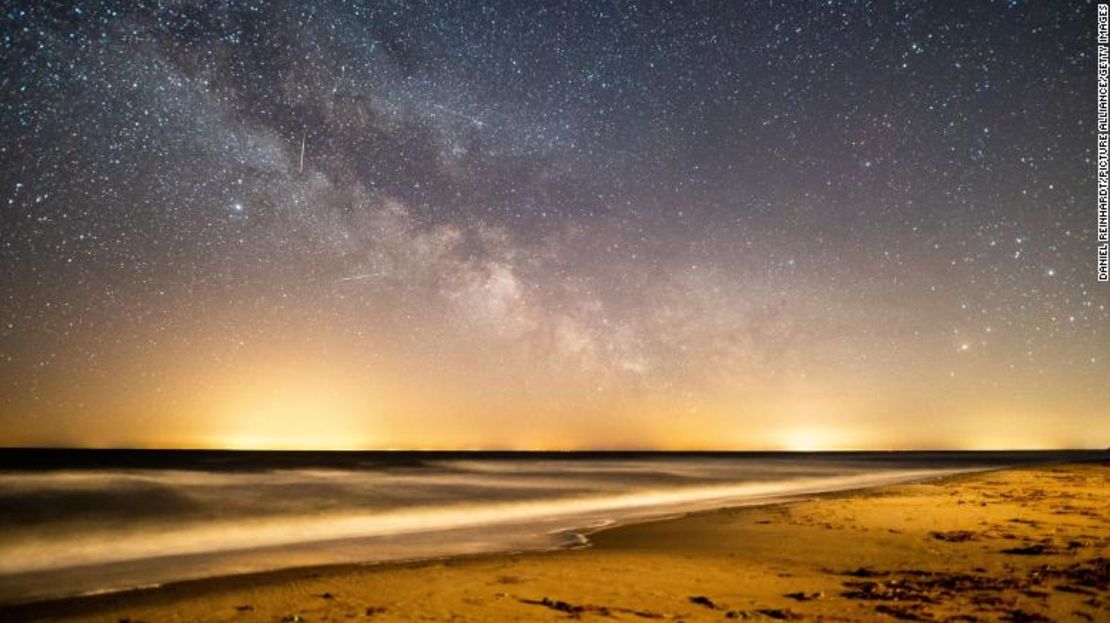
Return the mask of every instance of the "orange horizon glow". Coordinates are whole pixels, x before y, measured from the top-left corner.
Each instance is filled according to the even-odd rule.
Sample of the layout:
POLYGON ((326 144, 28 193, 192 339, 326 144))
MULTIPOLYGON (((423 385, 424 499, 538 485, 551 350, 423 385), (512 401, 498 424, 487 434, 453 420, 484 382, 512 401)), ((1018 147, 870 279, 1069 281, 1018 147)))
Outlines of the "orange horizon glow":
MULTIPOLYGON (((176 360, 175 382, 147 391, 86 393, 107 406, 96 418, 102 425, 81 430, 41 426, 42 430, 21 433, 11 427, 0 433, 0 445, 163 449, 479 451, 849 451, 984 450, 1102 448, 1110 430, 1096 411, 1074 411, 1067 420, 1082 425, 1083 432, 1056 426, 1054 414, 1005 400, 957 396, 931 401, 914 418, 906 411, 895 417, 890 406, 900 399, 867 400, 848 390, 855 382, 837 375, 740 395, 719 388, 696 397, 618 385, 588 388, 589 378, 541 379, 522 371, 519 383, 502 385, 499 392, 491 392, 481 373, 469 372, 426 392, 421 384, 392 372, 397 365, 380 361, 371 369, 355 353, 335 351, 328 357, 305 358, 288 349, 268 349, 218 365, 180 365, 187 360, 176 360), (156 418, 144 413, 147 408, 160 412, 156 418)), ((923 400, 919 390, 905 390, 904 404, 923 400)), ((65 414, 56 414, 49 423, 67 423, 65 414)))

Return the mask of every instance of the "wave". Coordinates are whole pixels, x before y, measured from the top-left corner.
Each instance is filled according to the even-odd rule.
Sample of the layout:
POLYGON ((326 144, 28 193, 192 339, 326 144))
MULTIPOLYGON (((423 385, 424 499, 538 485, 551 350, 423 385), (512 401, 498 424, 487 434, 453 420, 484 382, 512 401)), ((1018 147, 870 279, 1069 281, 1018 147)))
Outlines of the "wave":
POLYGON ((819 456, 662 456, 620 457, 417 457, 418 469, 407 469, 401 461, 364 461, 351 457, 329 464, 325 456, 302 461, 295 469, 253 469, 246 458, 234 457, 235 469, 200 469, 185 469, 179 456, 169 468, 103 467, 0 472, 0 602, 20 601, 211 576, 334 563, 371 563, 476 553, 582 546, 582 534, 601 527, 726 506, 761 503, 792 497, 922 479, 1007 464, 996 460, 892 459, 889 455, 819 456))

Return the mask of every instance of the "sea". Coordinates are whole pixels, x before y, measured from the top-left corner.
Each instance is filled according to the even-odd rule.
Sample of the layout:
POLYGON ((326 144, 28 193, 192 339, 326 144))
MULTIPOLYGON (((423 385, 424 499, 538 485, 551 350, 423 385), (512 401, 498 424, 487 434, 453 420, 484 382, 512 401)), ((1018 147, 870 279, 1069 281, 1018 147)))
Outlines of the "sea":
POLYGON ((662 519, 715 508, 774 503, 832 492, 933 479, 957 473, 1102 457, 1102 452, 659 453, 647 452, 316 452, 0 449, 0 604, 14 604, 149 587, 186 580, 335 564, 372 564, 480 554, 585 547, 592 531, 627 523, 662 519))

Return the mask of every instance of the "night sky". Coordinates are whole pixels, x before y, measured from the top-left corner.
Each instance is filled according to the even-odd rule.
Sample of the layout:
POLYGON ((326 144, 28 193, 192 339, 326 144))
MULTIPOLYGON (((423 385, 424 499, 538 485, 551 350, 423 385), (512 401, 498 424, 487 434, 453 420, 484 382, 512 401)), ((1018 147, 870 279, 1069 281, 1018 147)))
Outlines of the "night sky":
POLYGON ((1095 281, 1094 5, 1087 2, 338 2, 5 2, 0 17, 0 445, 423 448, 952 448, 1105 446, 1110 438, 1110 288, 1095 281))

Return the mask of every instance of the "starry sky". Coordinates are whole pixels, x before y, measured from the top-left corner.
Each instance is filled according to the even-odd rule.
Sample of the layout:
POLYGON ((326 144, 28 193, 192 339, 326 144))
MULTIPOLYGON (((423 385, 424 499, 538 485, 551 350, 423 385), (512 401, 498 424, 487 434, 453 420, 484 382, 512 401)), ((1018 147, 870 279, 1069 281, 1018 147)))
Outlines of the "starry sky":
POLYGON ((5 2, 0 20, 0 445, 272 448, 767 449, 1101 447, 1110 439, 1110 289, 1094 280, 1094 5, 1088 2, 804 2, 292 1, 5 2))

